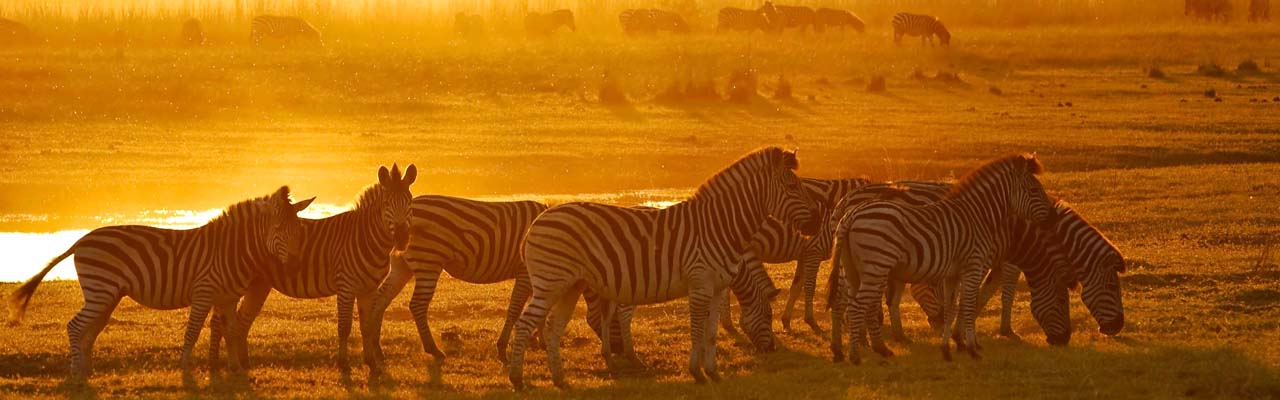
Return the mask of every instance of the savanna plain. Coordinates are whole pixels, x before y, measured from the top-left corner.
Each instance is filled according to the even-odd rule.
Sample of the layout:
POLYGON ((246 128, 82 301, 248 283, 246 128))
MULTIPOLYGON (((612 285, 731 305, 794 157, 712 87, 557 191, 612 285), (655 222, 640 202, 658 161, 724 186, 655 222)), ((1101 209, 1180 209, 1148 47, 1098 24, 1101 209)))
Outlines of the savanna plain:
MULTIPOLYGON (((273 294, 249 339, 255 368, 246 376, 197 370, 197 387, 183 387, 178 361, 186 310, 152 311, 125 299, 96 344, 95 374, 85 386, 67 384, 67 322, 83 303, 76 281, 47 281, 36 295, 23 325, 0 327, 0 397, 559 398, 1013 398, 1280 398, 1280 157, 1280 28, 1273 24, 1161 23, 1002 28, 954 26, 950 48, 923 46, 911 38, 894 47, 884 21, 869 21, 868 33, 710 34, 630 38, 619 33, 563 32, 544 39, 496 34, 485 38, 401 35, 384 41, 350 27, 327 36, 324 48, 262 49, 242 43, 244 26, 211 27, 211 45, 187 49, 158 40, 103 44, 76 40, 0 51, 0 231, 33 232, 93 228, 96 215, 160 208, 212 209, 289 184, 297 195, 348 204, 381 165, 415 163, 420 171, 413 193, 558 201, 583 197, 619 202, 676 199, 740 155, 767 144, 799 148, 801 176, 827 178, 864 176, 880 180, 947 180, 1003 154, 1035 150, 1048 169, 1043 178, 1049 193, 1068 200, 1118 246, 1130 263, 1121 278, 1127 326, 1117 337, 1104 337, 1077 298, 1072 302, 1073 337, 1068 347, 1050 347, 1028 311, 1025 285, 1018 290, 1014 326, 1022 341, 997 337, 998 311, 990 307, 977 321, 985 359, 943 362, 922 313, 906 300, 906 327, 915 344, 891 344, 898 356, 857 366, 831 363, 827 337, 794 320, 791 332, 773 325, 785 349, 757 355, 745 337, 722 332, 718 341, 724 382, 696 386, 684 371, 689 343, 685 302, 642 307, 636 318, 637 349, 647 365, 609 375, 579 308, 564 345, 570 391, 551 388, 544 352, 534 351, 525 370, 533 391, 514 394, 493 351, 511 284, 480 286, 443 278, 431 308, 432 325, 448 357, 438 369, 421 350, 404 292, 389 309, 383 337, 389 376, 370 382, 361 366, 344 375, 336 367, 336 313, 333 299, 295 300, 273 294), (726 101, 726 79, 735 71, 752 71, 760 85, 745 103, 726 101), (716 99, 683 89, 708 82, 718 91, 716 99), (600 101, 601 90, 625 93, 626 101, 600 101), (885 91, 866 90, 876 76, 886 79, 885 91), (1259 68, 1236 68, 1247 59, 1259 68)), ((784 293, 773 306, 779 316, 795 265, 769 265, 769 272, 784 293)), ((3 265, 34 272, 43 265, 3 265)))

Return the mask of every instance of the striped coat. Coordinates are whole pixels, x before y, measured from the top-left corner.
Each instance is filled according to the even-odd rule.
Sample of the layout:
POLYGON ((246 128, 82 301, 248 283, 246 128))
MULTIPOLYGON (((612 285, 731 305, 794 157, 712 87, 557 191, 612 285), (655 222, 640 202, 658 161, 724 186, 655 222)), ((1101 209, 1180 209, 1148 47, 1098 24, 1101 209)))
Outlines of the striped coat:
POLYGON ((766 1, 764 5, 754 10, 750 10, 731 7, 721 8, 717 15, 717 21, 716 32, 735 31, 751 32, 756 30, 765 31, 773 31, 779 29, 780 15, 771 2, 766 1))
POLYGON ((566 27, 571 31, 576 31, 576 26, 573 13, 565 8, 547 13, 541 13, 531 12, 526 15, 524 22, 526 32, 531 35, 540 36, 548 35, 553 33, 561 27, 566 27))
MULTIPOLYGON (((313 199, 290 204, 288 187, 282 187, 273 194, 233 205, 204 226, 188 230, 175 230, 138 226, 113 226, 96 229, 84 236, 13 293, 10 298, 11 323, 19 322, 31 298, 42 279, 59 262, 74 254, 76 271, 86 304, 67 325, 70 346, 71 372, 73 379, 87 378, 92 373, 92 351, 94 343, 122 298, 127 297, 148 308, 167 310, 190 307, 181 358, 184 373, 191 373, 191 353, 211 308, 216 307, 225 312, 234 309, 236 302, 247 290, 251 281, 265 273, 261 268, 268 265, 293 265, 301 251, 301 228, 296 213, 307 207, 313 199)), ((234 333, 239 329, 239 321, 229 317, 228 325, 234 333)))
MULTIPOLYGON (((979 284, 988 270, 1009 248, 1010 221, 1020 218, 1039 224, 1051 218, 1052 204, 1036 176, 1042 169, 1038 160, 1028 154, 1003 158, 989 163, 964 177, 942 201, 919 207, 888 201, 871 201, 846 214, 837 227, 834 246, 836 267, 845 269, 847 289, 851 291, 852 305, 846 313, 851 341, 851 362, 860 363, 859 341, 853 339, 862 329, 865 322, 871 322, 869 331, 874 349, 885 357, 892 354, 883 344, 877 318, 872 318, 890 281, 939 283, 944 294, 943 299, 954 299, 953 293, 961 293, 961 320, 964 342, 971 355, 977 358, 976 335, 973 324, 979 284)), ((943 354, 945 359, 950 359, 949 339, 952 333, 950 323, 955 317, 955 307, 944 301, 943 354)))
MULTIPOLYGON (((695 380, 717 379, 714 344, 717 292, 729 285, 746 250, 747 241, 770 214, 794 226, 816 227, 812 202, 792 170, 799 166, 793 153, 772 147, 751 153, 706 181, 689 200, 662 210, 639 210, 589 203, 568 203, 548 209, 529 227, 523 251, 533 287, 533 298, 522 314, 517 329, 509 372, 512 384, 518 389, 523 388, 523 358, 532 328, 542 326, 549 313, 557 317, 545 326, 544 332, 552 378, 558 386, 565 386, 559 344, 569 313, 583 290, 589 288, 611 303, 643 305, 690 296, 691 342, 689 369, 695 380)), ((607 332, 611 316, 607 314, 601 325, 607 332)))
POLYGON ((901 40, 903 36, 917 36, 921 37, 922 44, 926 42, 932 44, 932 38, 936 35, 943 46, 949 45, 951 37, 950 32, 938 18, 932 16, 904 13, 898 13, 893 17, 892 22, 894 41, 895 44, 901 44, 901 40))
POLYGON ((811 29, 815 32, 822 32, 822 25, 818 23, 818 18, 813 8, 802 6, 787 6, 779 5, 775 7, 779 17, 779 21, 776 26, 783 30, 793 28, 803 32, 807 29, 811 29))
POLYGON ((662 31, 667 31, 675 33, 689 33, 690 29, 684 18, 675 13, 657 9, 630 9, 622 11, 619 15, 619 22, 624 32, 629 35, 652 34, 662 31))
POLYGON ((850 28, 860 33, 865 32, 865 26, 864 22, 850 11, 837 9, 825 8, 820 8, 816 10, 816 25, 824 30, 828 28, 838 28, 842 30, 846 28, 850 28))
POLYGON ((286 45, 300 43, 323 45, 320 32, 308 22, 298 17, 284 16, 261 15, 251 19, 251 27, 250 38, 253 44, 259 46, 266 44, 286 45))
MULTIPOLYGON (((389 170, 384 166, 378 170, 378 182, 363 190, 352 210, 319 220, 302 219, 303 242, 298 272, 285 274, 278 269, 267 268, 268 274, 255 282, 241 303, 238 312, 245 328, 240 337, 227 337, 228 343, 234 340, 246 341, 248 332, 273 288, 287 297, 307 299, 336 297, 338 314, 338 365, 344 371, 349 368, 348 341, 351 333, 353 307, 359 307, 361 333, 365 350, 373 347, 370 342, 375 336, 372 332, 371 310, 379 286, 388 272, 389 254, 394 249, 403 249, 408 241, 409 229, 408 222, 409 208, 412 197, 410 186, 416 181, 417 167, 410 164, 402 176, 397 164, 389 170)), ((212 323, 211 360, 217 357, 220 332, 218 323, 212 323)), ((374 375, 380 373, 374 353, 364 351, 364 361, 374 375)), ((240 343, 240 354, 231 354, 243 365, 248 365, 247 343, 240 343)), ((215 322, 221 316, 215 312, 215 322)))

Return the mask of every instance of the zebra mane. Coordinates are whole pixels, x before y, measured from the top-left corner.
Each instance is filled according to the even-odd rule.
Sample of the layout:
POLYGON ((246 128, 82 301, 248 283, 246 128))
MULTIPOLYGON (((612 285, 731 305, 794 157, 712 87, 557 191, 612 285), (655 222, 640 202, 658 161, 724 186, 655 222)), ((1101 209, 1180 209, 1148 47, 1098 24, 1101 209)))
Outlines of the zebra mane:
POLYGON ((269 203, 275 199, 284 199, 287 205, 289 200, 290 190, 288 186, 282 186, 275 192, 271 194, 255 198, 244 200, 225 208, 220 215, 210 220, 206 225, 211 225, 225 221, 233 220, 244 214, 255 214, 263 211, 262 206, 276 206, 269 203))
POLYGON ((381 183, 374 183, 365 187, 358 196, 355 204, 354 209, 371 209, 374 207, 380 207, 383 200, 386 189, 381 183))
POLYGON ((713 175, 701 184, 690 197, 689 200, 697 199, 708 189, 727 176, 740 174, 744 171, 753 171, 772 166, 781 166, 793 170, 798 169, 798 162, 795 152, 786 150, 775 146, 770 146, 749 153, 713 175))
POLYGON ((958 194, 966 192, 996 177, 1011 173, 1027 172, 1034 175, 1040 175, 1045 169, 1033 153, 1024 153, 1016 155, 1008 156, 987 163, 959 179, 948 192, 947 197, 953 197, 958 194))

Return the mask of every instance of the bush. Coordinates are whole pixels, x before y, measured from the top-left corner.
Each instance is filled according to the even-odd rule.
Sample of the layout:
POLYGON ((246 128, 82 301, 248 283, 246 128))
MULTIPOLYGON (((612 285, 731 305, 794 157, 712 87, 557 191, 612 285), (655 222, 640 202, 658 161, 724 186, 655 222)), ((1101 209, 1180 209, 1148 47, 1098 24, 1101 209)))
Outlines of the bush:
POLYGON ((866 88, 867 92, 877 93, 886 91, 886 81, 884 75, 874 75, 871 79, 866 88))
POLYGON ((1197 69, 1197 73, 1205 76, 1216 77, 1221 77, 1226 75, 1226 71, 1219 65, 1212 63, 1200 65, 1197 69))
POLYGON ((757 92, 758 82, 755 70, 741 69, 734 71, 729 77, 727 89, 729 100, 733 102, 743 103, 747 103, 757 96, 757 92))
POLYGON ((1261 70, 1256 62, 1250 59, 1247 59, 1240 62, 1237 67, 1237 72, 1252 73, 1257 73, 1261 72, 1261 70))

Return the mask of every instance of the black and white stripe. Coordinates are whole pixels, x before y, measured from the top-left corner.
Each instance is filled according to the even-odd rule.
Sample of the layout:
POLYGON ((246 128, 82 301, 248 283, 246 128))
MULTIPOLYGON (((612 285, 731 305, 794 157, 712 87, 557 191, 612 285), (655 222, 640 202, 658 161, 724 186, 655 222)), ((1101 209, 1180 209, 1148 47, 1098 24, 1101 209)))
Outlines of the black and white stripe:
MULTIPOLYGON (((517 389, 523 388, 523 358, 532 329, 542 326, 549 314, 556 317, 543 328, 553 382, 559 386, 565 386, 559 343, 570 313, 581 292, 588 287, 610 303, 644 305, 689 296, 691 339, 689 370, 696 380, 719 379, 715 362, 716 307, 717 292, 728 286, 747 249, 747 241, 771 214, 789 225, 817 229, 812 201, 793 172, 798 165, 795 154, 774 147, 751 153, 710 178, 689 200, 661 210, 641 210, 590 203, 569 203, 550 208, 535 220, 525 239, 524 254, 533 289, 533 298, 520 317, 513 346, 510 380, 517 389)), ((601 325, 607 338, 611 315, 607 313, 601 325)))
MULTIPOLYGON (((202 227, 188 230, 174 230, 140 226, 112 226, 95 229, 84 236, 13 293, 10 298, 10 322, 19 322, 31 298, 44 276, 59 262, 74 254, 77 274, 86 304, 67 325, 70 346, 71 374, 74 379, 88 378, 92 371, 92 350, 99 333, 106 327, 112 313, 122 298, 127 296, 145 307, 162 310, 190 307, 180 362, 185 373, 191 373, 191 353, 211 308, 230 313, 253 280, 265 274, 264 267, 275 265, 292 266, 301 252, 302 230, 296 213, 307 207, 313 199, 290 204, 288 187, 282 187, 273 194, 233 205, 202 227)), ((239 321, 235 318, 227 318, 231 332, 239 332, 239 321)))
MULTIPOLYGON (((353 307, 358 307, 365 362, 374 375, 380 372, 369 340, 373 339, 371 313, 377 291, 388 271, 389 255, 393 249, 404 249, 409 237, 408 217, 412 195, 410 189, 417 176, 416 166, 410 164, 402 176, 397 164, 391 168, 379 167, 378 182, 364 189, 359 196, 352 210, 319 220, 302 219, 303 244, 297 272, 285 274, 275 269, 268 269, 268 274, 255 281, 241 302, 237 314, 244 328, 240 337, 227 337, 227 341, 240 340, 239 354, 231 354, 243 365, 248 365, 247 338, 248 331, 259 314, 272 289, 292 298, 313 299, 337 296, 338 364, 342 370, 348 370, 348 341, 351 333, 353 307)), ((217 357, 220 334, 220 312, 215 312, 211 330, 211 360, 217 357)))
POLYGON ((776 27, 782 30, 793 28, 803 33, 807 28, 815 32, 822 32, 822 25, 818 24, 817 16, 813 8, 802 6, 791 6, 777 5, 776 8, 779 18, 776 27))
POLYGON ((735 31, 751 32, 756 30, 765 31, 774 31, 779 29, 780 16, 777 10, 771 2, 766 2, 761 7, 752 10, 730 7, 721 8, 717 15, 717 21, 716 32, 735 31))
POLYGON ((961 293, 961 320, 964 342, 971 355, 977 358, 976 335, 973 324, 979 286, 988 269, 1009 249, 1011 222, 1021 217, 1039 225, 1052 218, 1052 204, 1036 176, 1043 168, 1032 155, 1017 155, 993 161, 968 174, 943 200, 924 206, 911 206, 891 201, 872 201, 852 210, 841 219, 837 228, 834 246, 836 268, 845 268, 847 290, 855 294, 846 314, 851 338, 851 361, 858 364, 861 360, 858 349, 861 341, 852 339, 868 323, 873 348, 882 355, 892 355, 880 336, 879 318, 873 318, 891 280, 901 282, 928 282, 940 284, 944 294, 943 357, 950 360, 950 349, 946 340, 951 334, 951 323, 956 317, 955 293, 961 293))
POLYGON ((860 33, 865 32, 865 25, 863 21, 851 12, 846 10, 827 8, 817 8, 816 13, 817 25, 824 30, 828 28, 838 28, 842 30, 846 28, 850 28, 860 33))
POLYGON ((629 35, 652 34, 662 31, 677 33, 690 33, 690 28, 684 18, 675 13, 658 9, 630 9, 620 12, 618 19, 624 33, 629 35))
POLYGON ((526 32, 531 35, 549 35, 562 27, 566 27, 571 31, 576 31, 576 26, 573 13, 569 10, 565 9, 561 9, 546 13, 531 12, 527 14, 524 21, 526 32))
POLYGON ((250 37, 254 45, 275 44, 281 45, 299 43, 323 45, 320 32, 312 25, 299 17, 285 16, 261 15, 252 19, 250 37))
POLYGON ((894 41, 895 44, 901 44, 901 40, 903 36, 917 36, 921 37, 922 44, 926 42, 932 44, 932 37, 937 36, 943 46, 949 45, 951 37, 950 33, 943 23, 937 18, 932 16, 906 13, 898 13, 893 17, 892 22, 894 41))

